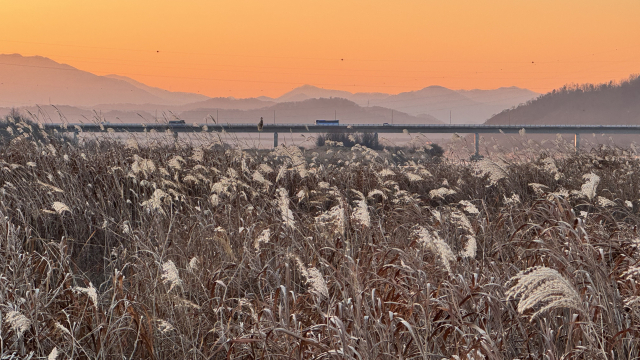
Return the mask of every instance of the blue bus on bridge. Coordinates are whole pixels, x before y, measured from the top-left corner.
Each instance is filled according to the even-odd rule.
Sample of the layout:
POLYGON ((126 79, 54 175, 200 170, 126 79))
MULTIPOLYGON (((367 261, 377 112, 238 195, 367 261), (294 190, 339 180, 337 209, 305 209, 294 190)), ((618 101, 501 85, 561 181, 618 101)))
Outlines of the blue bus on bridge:
POLYGON ((316 125, 333 126, 339 126, 339 120, 316 120, 316 125))

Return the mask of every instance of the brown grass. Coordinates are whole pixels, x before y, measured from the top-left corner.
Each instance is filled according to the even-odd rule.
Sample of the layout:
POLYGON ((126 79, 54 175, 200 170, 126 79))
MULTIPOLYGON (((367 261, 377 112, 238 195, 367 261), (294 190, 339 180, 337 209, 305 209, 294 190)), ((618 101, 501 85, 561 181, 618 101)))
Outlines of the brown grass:
POLYGON ((219 147, 140 144, 129 146, 107 140, 78 145, 51 139, 20 137, 0 147, 0 352, 3 357, 17 356, 48 357, 55 349, 58 359, 144 358, 149 359, 292 359, 323 358, 376 359, 540 359, 637 359, 640 312, 638 216, 639 160, 631 151, 610 148, 545 160, 545 154, 530 162, 501 160, 499 178, 463 161, 430 162, 419 154, 375 155, 365 149, 334 149, 331 154, 243 151, 219 147), (582 195, 585 173, 600 177, 594 193, 611 201, 605 202, 582 195), (449 256, 438 253, 446 244, 449 256), (536 194, 532 183, 543 185, 536 194))

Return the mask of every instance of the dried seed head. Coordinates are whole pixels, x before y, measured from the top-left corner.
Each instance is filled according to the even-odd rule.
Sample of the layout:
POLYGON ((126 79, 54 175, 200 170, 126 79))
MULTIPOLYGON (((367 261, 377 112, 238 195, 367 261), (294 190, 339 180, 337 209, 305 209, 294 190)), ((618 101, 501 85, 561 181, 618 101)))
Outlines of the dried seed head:
POLYGON ((340 236, 344 235, 345 229, 345 219, 344 210, 341 205, 336 205, 329 210, 316 217, 315 218, 315 223, 325 236, 340 236))
POLYGON ((479 214, 479 211, 475 205, 469 201, 465 200, 461 200, 460 202, 459 200, 459 204, 463 206, 463 210, 468 213, 473 215, 478 214, 479 214))
POLYGON ((429 196, 433 199, 436 198, 440 198, 444 199, 445 196, 454 194, 457 192, 455 191, 447 188, 441 187, 442 188, 432 190, 429 192, 429 196))
POLYGON ((597 187, 600 181, 600 177, 593 173, 583 175, 583 179, 587 181, 582 185, 581 190, 581 194, 585 196, 591 201, 595 196, 597 187))
POLYGON ((261 245, 269 242, 271 234, 269 229, 264 229, 255 241, 254 244, 255 249, 259 251, 261 245))
POLYGON ((277 202, 281 213, 283 222, 287 227, 291 228, 295 228, 295 222, 294 218, 293 213, 289 208, 289 200, 287 191, 283 188, 278 188, 278 198, 277 202))
POLYGON ((54 202, 52 205, 52 207, 57 213, 61 215, 65 212, 67 212, 71 213, 71 209, 68 206, 61 202, 54 202))
POLYGON ((391 170, 386 168, 384 169, 378 173, 379 176, 384 177, 391 176, 395 176, 396 174, 391 170))
POLYGON ((141 203, 141 206, 151 212, 157 212, 161 214, 166 214, 162 208, 162 204, 166 202, 171 203, 171 197, 167 193, 160 189, 156 189, 150 199, 147 200, 141 203))
POLYGON ((475 232, 471 224, 466 215, 462 212, 458 211, 455 211, 451 213, 451 218, 452 222, 472 235, 475 235, 475 232))
POLYGON ((181 286, 182 284, 181 280, 179 276, 179 273, 175 265, 172 260, 167 260, 169 261, 164 262, 162 266, 162 281, 169 284, 169 288, 168 293, 176 286, 181 286))
POLYGON ((506 205, 514 205, 520 203, 520 196, 514 193, 511 197, 507 198, 506 195, 503 195, 503 203, 506 205))
POLYGON ((29 329, 31 325, 31 321, 25 316, 19 312, 15 311, 9 311, 5 316, 5 320, 20 339, 25 331, 29 329))
POLYGON ((162 319, 156 319, 157 325, 158 330, 163 334, 167 334, 174 330, 175 330, 174 326, 172 325, 168 322, 162 319))
POLYGON ((192 257, 188 264, 188 270, 192 272, 196 271, 198 268, 198 262, 199 264, 198 258, 194 256, 195 257, 192 257))
POLYGON ((519 297, 519 301, 517 309, 520 314, 535 307, 542 306, 532 315, 531 320, 548 310, 559 308, 571 308, 580 311, 583 309, 580 297, 574 286, 557 271, 553 269, 545 267, 533 267, 522 271, 510 279, 511 283, 516 282, 506 293, 508 300, 514 298, 519 297))
POLYGON ((355 200, 356 206, 351 216, 352 221, 364 227, 369 228, 371 225, 367 202, 363 200, 355 200))
POLYGON ((477 172, 480 176, 484 176, 488 174, 491 184, 496 184, 500 179, 507 178, 508 174, 507 170, 508 166, 505 162, 500 160, 495 162, 488 159, 484 159, 477 162, 475 166, 477 172))
POLYGON ((134 138, 130 137, 132 138, 127 139, 125 147, 128 149, 137 150, 139 150, 138 142, 134 138))
POLYGON ((54 347, 50 353, 47 358, 47 360, 56 360, 58 356, 58 352, 57 347, 54 347))
POLYGON ((422 226, 417 226, 413 233, 418 237, 418 243, 422 245, 426 249, 430 250, 438 256, 448 272, 451 272, 450 262, 455 262, 455 257, 451 249, 447 243, 439 237, 436 231, 431 232, 422 226))
POLYGON ((93 305, 97 307, 98 303, 98 299, 97 292, 92 283, 90 281, 89 285, 90 286, 86 288, 80 287, 74 287, 73 290, 86 295, 92 301, 93 305))
POLYGON ((327 285, 321 272, 317 268, 313 267, 307 268, 298 256, 293 256, 296 262, 298 269, 307 280, 307 285, 309 285, 309 291, 323 296, 327 299, 329 296, 327 285))
POLYGON ((616 205, 614 201, 611 200, 601 196, 598 196, 597 199, 597 203, 599 206, 606 207, 611 207, 616 205))
POLYGON ((412 182, 422 181, 423 179, 421 176, 413 173, 408 172, 408 173, 405 174, 409 181, 412 182))
POLYGON ((168 163, 169 167, 170 167, 176 170, 181 170, 182 168, 181 163, 185 163, 185 160, 180 156, 175 156, 171 158, 168 163))
POLYGON ((477 249, 477 242, 475 237, 471 235, 467 235, 467 242, 462 253, 460 255, 464 258, 475 258, 477 249))

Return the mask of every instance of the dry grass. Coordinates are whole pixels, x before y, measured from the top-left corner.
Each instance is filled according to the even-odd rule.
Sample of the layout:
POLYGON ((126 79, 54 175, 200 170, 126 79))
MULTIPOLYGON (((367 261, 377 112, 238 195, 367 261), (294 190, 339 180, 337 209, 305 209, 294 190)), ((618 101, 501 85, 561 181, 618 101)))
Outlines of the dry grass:
POLYGON ((497 160, 476 165, 450 160, 435 163, 415 155, 377 153, 361 147, 315 154, 285 147, 273 152, 228 149, 203 143, 201 147, 99 141, 80 146, 47 138, 39 139, 20 135, 0 148, 0 351, 3 358, 18 357, 72 359, 142 358, 153 359, 279 359, 283 358, 422 359, 636 359, 639 355, 640 288, 635 284, 640 275, 640 241, 637 233, 640 160, 632 152, 610 148, 552 158, 542 156, 533 161, 497 160))

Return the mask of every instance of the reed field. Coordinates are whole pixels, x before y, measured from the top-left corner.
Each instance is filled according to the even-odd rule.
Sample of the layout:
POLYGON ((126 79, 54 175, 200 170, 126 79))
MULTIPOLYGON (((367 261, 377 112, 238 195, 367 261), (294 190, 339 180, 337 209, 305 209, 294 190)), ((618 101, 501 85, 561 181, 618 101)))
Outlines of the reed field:
POLYGON ((267 150, 243 149, 203 138, 195 145, 169 141, 112 140, 108 136, 78 143, 40 131, 36 125, 8 119, 11 131, 3 134, 0 152, 0 356, 4 359, 611 359, 637 359, 640 355, 640 237, 637 232, 640 207, 640 160, 635 148, 622 149, 611 145, 575 152, 559 141, 553 149, 524 141, 519 153, 498 152, 477 162, 449 151, 442 158, 429 156, 429 146, 377 151, 361 146, 305 149, 290 145, 267 150))

